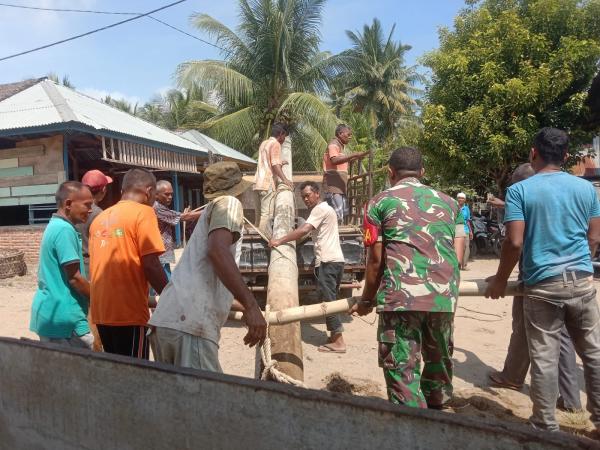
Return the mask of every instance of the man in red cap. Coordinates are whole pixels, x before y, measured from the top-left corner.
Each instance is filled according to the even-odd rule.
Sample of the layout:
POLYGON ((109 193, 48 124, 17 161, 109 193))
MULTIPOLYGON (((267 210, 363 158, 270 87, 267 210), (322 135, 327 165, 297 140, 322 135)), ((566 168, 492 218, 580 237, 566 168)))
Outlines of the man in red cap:
POLYGON ((89 241, 89 232, 90 226, 96 216, 102 212, 102 210, 98 205, 105 197, 107 190, 107 185, 112 183, 113 179, 103 173, 99 170, 90 170, 85 173, 81 181, 84 185, 88 186, 93 196, 92 212, 90 213, 86 222, 76 226, 82 237, 82 245, 84 264, 88 278, 91 279, 89 268, 90 257, 88 245, 89 241))

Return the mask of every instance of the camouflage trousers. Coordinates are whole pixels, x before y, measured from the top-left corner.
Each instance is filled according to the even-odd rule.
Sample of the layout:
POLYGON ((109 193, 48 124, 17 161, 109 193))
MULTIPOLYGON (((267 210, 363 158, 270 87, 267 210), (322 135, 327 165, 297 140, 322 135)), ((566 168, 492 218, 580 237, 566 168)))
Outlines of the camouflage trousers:
POLYGON ((452 385, 453 365, 452 359, 453 347, 453 313, 410 311, 379 313, 378 337, 379 349, 379 365, 383 368, 389 401, 411 407, 428 408, 439 408, 450 399, 453 389, 452 385), (425 363, 421 372, 421 358, 425 363))

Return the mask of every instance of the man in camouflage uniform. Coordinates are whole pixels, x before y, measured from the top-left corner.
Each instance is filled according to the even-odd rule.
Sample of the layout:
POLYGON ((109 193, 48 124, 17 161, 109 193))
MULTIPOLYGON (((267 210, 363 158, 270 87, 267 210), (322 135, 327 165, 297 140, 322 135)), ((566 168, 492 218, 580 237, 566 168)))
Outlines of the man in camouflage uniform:
POLYGON ((390 401, 412 407, 440 409, 452 393, 453 318, 459 289, 459 262, 462 256, 464 236, 458 237, 456 231, 463 220, 456 201, 448 196, 420 183, 419 178, 424 174, 421 152, 412 148, 401 148, 393 152, 390 158, 388 171, 392 187, 375 196, 369 203, 365 227, 365 245, 369 248, 365 288, 360 302, 351 309, 361 315, 369 314, 375 305, 379 318, 378 336, 379 348, 379 363, 383 370, 390 401), (421 374, 421 358, 425 363, 421 374))

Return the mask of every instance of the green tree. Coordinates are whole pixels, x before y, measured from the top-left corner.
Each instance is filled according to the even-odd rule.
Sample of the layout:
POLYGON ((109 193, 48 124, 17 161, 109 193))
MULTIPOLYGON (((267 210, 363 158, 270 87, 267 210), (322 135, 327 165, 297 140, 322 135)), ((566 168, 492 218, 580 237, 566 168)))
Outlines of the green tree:
POLYGON ((469 186, 481 192, 492 187, 499 193, 503 191, 515 166, 527 159, 533 135, 544 125, 570 130, 573 141, 572 153, 578 151, 577 143, 589 138, 577 128, 585 111, 584 101, 600 57, 600 0, 470 0, 467 7, 457 16, 452 30, 440 30, 440 48, 425 56, 424 62, 431 70, 432 78, 422 116, 424 127, 422 146, 426 152, 430 172, 435 172, 441 183, 469 186))
POLYGON ((414 83, 420 79, 414 68, 405 67, 404 54, 412 47, 393 40, 395 24, 386 37, 379 20, 374 18, 372 25, 364 25, 362 33, 346 31, 353 47, 339 54, 336 59, 339 65, 345 68, 344 72, 340 75, 341 85, 345 87, 345 94, 354 111, 364 114, 367 118, 381 147, 389 147, 399 122, 403 118, 412 117, 416 103, 413 97, 418 93, 414 83))
POLYGON ((201 127, 206 133, 232 147, 251 155, 256 152, 260 141, 268 136, 274 120, 291 124, 294 162, 296 169, 312 169, 316 167, 336 124, 336 118, 321 98, 326 92, 326 79, 334 74, 331 55, 319 51, 321 18, 324 0, 239 0, 240 22, 235 32, 208 15, 198 14, 192 16, 192 24, 213 39, 215 44, 223 48, 223 60, 188 61, 177 68, 177 80, 184 89, 196 84, 217 97, 219 106, 219 114, 203 123, 201 127))

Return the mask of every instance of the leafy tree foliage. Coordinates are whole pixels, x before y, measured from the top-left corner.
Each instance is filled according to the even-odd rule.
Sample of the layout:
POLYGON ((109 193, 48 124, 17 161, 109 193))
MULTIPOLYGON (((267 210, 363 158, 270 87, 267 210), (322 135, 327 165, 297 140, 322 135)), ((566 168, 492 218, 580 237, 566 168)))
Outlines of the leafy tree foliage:
POLYGON ((533 135, 544 125, 570 130, 573 142, 572 153, 578 153, 578 144, 589 138, 578 126, 586 112, 586 93, 595 74, 600 56, 600 0, 470 0, 467 7, 457 16, 453 29, 440 30, 440 48, 426 55, 424 62, 432 71, 432 82, 427 92, 427 102, 423 111, 424 136, 421 143, 427 153, 429 173, 435 172, 442 183, 470 186, 481 191, 493 186, 498 192, 502 192, 515 166, 527 160, 533 135))

